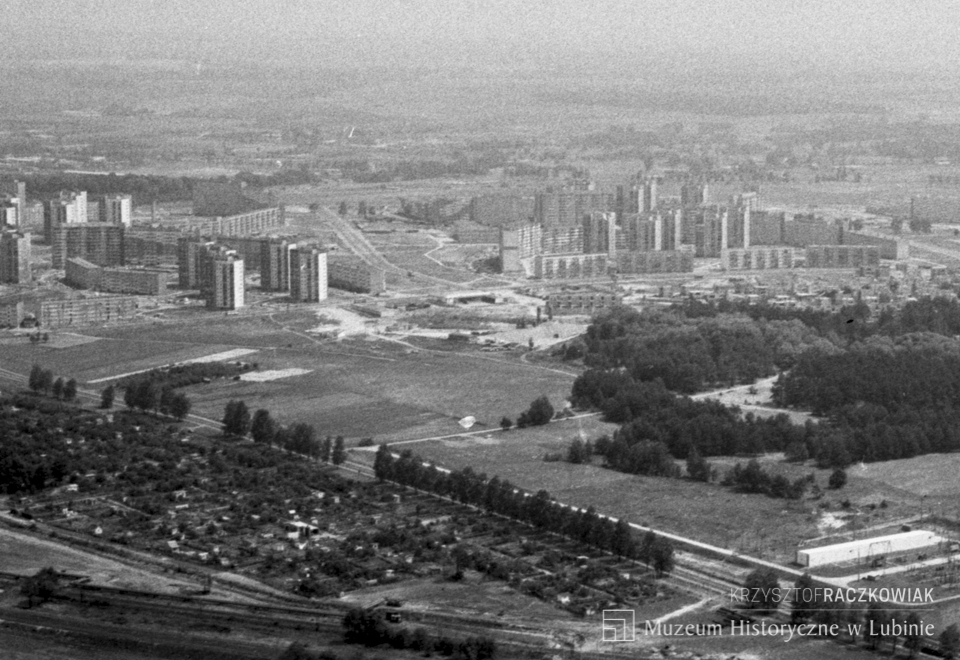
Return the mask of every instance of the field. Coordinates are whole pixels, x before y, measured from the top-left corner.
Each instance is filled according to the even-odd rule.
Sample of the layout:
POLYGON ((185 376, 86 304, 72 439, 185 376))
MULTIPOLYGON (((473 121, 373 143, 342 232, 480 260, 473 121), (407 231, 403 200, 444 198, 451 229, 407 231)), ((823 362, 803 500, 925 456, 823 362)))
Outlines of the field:
MULTIPOLYGON (((615 428, 593 417, 552 423, 544 427, 430 441, 401 446, 448 468, 472 467, 475 471, 506 479, 532 492, 545 489, 562 502, 581 507, 595 506, 598 511, 750 554, 787 563, 793 561, 795 549, 800 541, 824 535, 886 526, 915 518, 921 512, 918 496, 864 475, 856 467, 851 469, 848 485, 841 491, 830 491, 825 487, 830 471, 783 463, 780 456, 773 455, 762 461, 767 468, 795 479, 813 472, 824 493, 823 498, 794 501, 737 493, 718 484, 703 484, 685 480, 634 476, 599 467, 599 458, 594 465, 575 465, 564 462, 544 462, 547 452, 563 452, 574 437, 594 438, 615 428), (850 501, 849 509, 841 501, 850 501)), ((710 459, 722 473, 739 459, 710 459)), ((370 453, 353 452, 368 461, 373 459, 370 453)))
MULTIPOLYGON (((186 390, 194 405, 193 412, 218 420, 227 401, 242 398, 251 409, 267 408, 284 423, 309 422, 322 434, 355 438, 370 436, 390 440, 452 434, 462 429, 456 421, 471 414, 482 425, 496 427, 504 414, 514 419, 536 397, 545 393, 558 408, 569 393, 572 377, 504 355, 494 356, 474 351, 463 352, 420 350, 372 338, 322 342, 298 332, 284 330, 280 323, 265 315, 224 318, 190 316, 178 323, 146 324, 86 330, 85 335, 101 339, 84 345, 55 349, 39 344, 0 345, 0 360, 6 368, 26 375, 34 363, 82 383, 239 348, 261 349, 243 358, 264 370, 304 369, 310 372, 267 382, 231 381, 194 386, 186 390)), ((288 323, 290 315, 276 315, 288 323)))

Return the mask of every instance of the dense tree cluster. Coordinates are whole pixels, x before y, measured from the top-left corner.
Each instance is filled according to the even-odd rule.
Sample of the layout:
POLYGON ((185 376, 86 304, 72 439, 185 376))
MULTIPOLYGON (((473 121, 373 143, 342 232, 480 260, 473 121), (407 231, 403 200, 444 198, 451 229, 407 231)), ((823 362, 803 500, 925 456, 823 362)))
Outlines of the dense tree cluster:
POLYGON ((42 392, 49 393, 53 387, 54 379, 52 370, 48 370, 44 369, 38 365, 34 364, 28 377, 28 386, 30 390, 38 393, 42 392))
POLYGON ((758 323, 743 315, 718 314, 705 318, 693 312, 690 319, 681 312, 650 310, 640 313, 628 307, 618 307, 599 315, 588 329, 581 344, 574 344, 563 353, 566 358, 583 354, 584 364, 595 369, 621 369, 636 381, 662 380, 667 389, 690 394, 713 385, 731 385, 773 374, 776 368, 788 365, 798 352, 809 346, 826 344, 824 340, 800 322, 758 323))
POLYGON ((571 401, 575 407, 599 409, 603 412, 607 421, 623 423, 608 447, 594 447, 611 465, 626 466, 635 463, 628 455, 634 445, 644 442, 661 443, 672 456, 684 460, 694 448, 702 456, 750 454, 772 451, 782 451, 792 443, 803 443, 817 434, 816 426, 794 426, 785 415, 757 419, 750 413, 741 418, 737 409, 712 400, 697 401, 669 392, 661 381, 637 382, 623 370, 588 370, 576 379, 572 388, 571 401))
POLYGON ((930 334, 908 334, 893 340, 876 337, 854 346, 840 354, 827 355, 813 350, 800 357, 795 368, 781 377, 774 388, 775 401, 781 405, 807 408, 830 418, 830 427, 818 436, 808 436, 800 452, 815 458, 822 467, 843 467, 853 461, 874 461, 900 459, 933 452, 948 452, 960 449, 960 413, 953 404, 960 396, 960 353, 953 341, 930 334))
POLYGON ((771 497, 791 499, 801 499, 808 485, 812 480, 812 476, 797 479, 792 482, 782 475, 772 475, 765 471, 755 459, 751 459, 744 468, 739 462, 724 476, 723 484, 731 487, 740 492, 765 494, 771 497))
POLYGON ((567 536, 621 556, 644 561, 652 565, 659 575, 668 572, 673 568, 673 548, 668 540, 655 535, 647 535, 639 545, 634 540, 628 524, 622 520, 615 523, 610 519, 598 515, 593 507, 579 511, 556 502, 545 489, 532 495, 497 477, 489 479, 468 467, 458 471, 446 472, 426 464, 407 449, 397 459, 386 445, 381 445, 375 457, 374 470, 378 479, 392 481, 435 493, 531 524, 536 527, 567 536))
POLYGON ((116 443, 115 434, 129 432, 128 423, 122 418, 112 425, 97 424, 98 416, 51 401, 27 395, 17 395, 11 398, 0 399, 0 492, 9 494, 37 492, 45 488, 62 484, 72 475, 100 470, 113 465, 113 461, 105 458, 118 453, 104 446, 104 460, 100 463, 97 450, 91 452, 92 459, 78 457, 65 440, 75 435, 82 435, 92 447, 98 440, 109 444, 116 443))
MULTIPOLYGON (((769 322, 788 322, 799 321, 804 326, 815 331, 820 336, 844 345, 876 335, 895 337, 908 333, 929 332, 951 337, 960 334, 960 301, 941 297, 910 300, 897 310, 884 310, 873 320, 866 304, 861 302, 842 307, 836 312, 803 308, 788 308, 762 304, 751 304, 747 302, 722 300, 715 302, 705 302, 690 299, 675 308, 688 319, 714 318, 720 315, 734 313, 745 315, 756 321, 769 322)), ((833 295, 840 295, 839 289, 833 295)))
POLYGON ((212 362, 180 365, 151 370, 121 379, 115 386, 123 389, 146 380, 150 381, 159 388, 169 387, 175 389, 210 381, 215 379, 231 377, 250 369, 250 365, 242 366, 231 363, 212 362))
POLYGON ((531 403, 528 409, 520 414, 517 420, 517 428, 524 428, 528 426, 534 426, 545 425, 553 419, 554 413, 554 409, 546 396, 540 396, 531 403))

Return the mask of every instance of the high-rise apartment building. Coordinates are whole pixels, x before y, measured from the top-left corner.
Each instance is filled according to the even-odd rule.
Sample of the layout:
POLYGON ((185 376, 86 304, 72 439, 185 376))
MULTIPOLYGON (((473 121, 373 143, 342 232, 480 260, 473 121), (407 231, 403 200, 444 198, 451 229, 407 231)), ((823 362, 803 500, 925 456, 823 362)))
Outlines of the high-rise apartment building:
POLYGON ((213 309, 235 310, 244 306, 244 262, 232 250, 215 256, 210 261, 210 285, 207 289, 207 307, 213 309))
POLYGON ((61 192, 58 198, 47 202, 45 209, 44 222, 44 234, 47 241, 52 243, 55 228, 62 225, 88 223, 88 215, 87 194, 84 190, 80 192, 61 192))
POLYGON ((297 248, 296 244, 285 240, 275 240, 265 239, 260 243, 261 283, 261 289, 271 291, 289 291, 291 284, 291 252, 297 248))
POLYGON ((99 218, 101 222, 105 223, 121 225, 128 227, 132 224, 132 198, 130 195, 118 194, 104 196, 99 205, 99 218))
POLYGON ((314 247, 304 246, 297 248, 290 253, 290 289, 291 299, 296 302, 318 302, 327 299, 328 290, 327 253, 314 247))
POLYGON ((31 249, 29 233, 3 232, 0 236, 0 283, 8 283, 23 284, 31 281, 31 249))
POLYGON ((124 264, 124 226, 103 223, 84 223, 82 224, 62 224, 54 227, 52 234, 52 267, 58 269, 63 268, 67 258, 80 257, 100 266, 115 266, 124 264))
POLYGON ((19 227, 20 222, 19 205, 15 197, 10 199, 0 200, 0 229, 15 229, 19 227))
POLYGON ((655 177, 649 176, 644 181, 642 191, 642 202, 640 205, 640 211, 648 213, 656 210, 658 203, 658 194, 657 190, 658 182, 655 177))

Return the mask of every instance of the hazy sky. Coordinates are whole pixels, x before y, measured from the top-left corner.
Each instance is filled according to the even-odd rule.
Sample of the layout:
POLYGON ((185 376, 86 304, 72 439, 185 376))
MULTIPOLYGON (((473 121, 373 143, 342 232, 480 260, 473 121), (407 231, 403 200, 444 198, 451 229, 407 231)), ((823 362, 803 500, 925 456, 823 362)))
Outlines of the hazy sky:
POLYGON ((490 0, 4 0, 1 24, 0 56, 21 59, 164 56, 174 58, 271 58, 323 64, 370 63, 502 62, 535 60, 560 61, 574 53, 614 54, 611 66, 625 66, 638 55, 659 55, 674 58, 686 53, 759 57, 768 62, 908 68, 917 64, 953 66, 960 61, 960 0, 490 0))

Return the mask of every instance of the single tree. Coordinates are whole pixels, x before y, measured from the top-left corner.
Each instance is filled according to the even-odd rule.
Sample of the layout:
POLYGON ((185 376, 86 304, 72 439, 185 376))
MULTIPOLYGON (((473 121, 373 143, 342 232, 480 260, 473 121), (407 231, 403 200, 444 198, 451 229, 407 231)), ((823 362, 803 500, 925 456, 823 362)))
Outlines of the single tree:
POLYGON ((52 370, 47 369, 42 371, 40 380, 41 390, 45 393, 49 394, 53 385, 54 381, 53 374, 52 370))
POLYGON ((346 216, 348 212, 348 206, 346 201, 341 201, 340 205, 339 206, 338 212, 340 216, 346 216))
POLYGON ((31 369, 28 380, 28 387, 33 391, 39 393, 43 388, 43 370, 41 366, 34 364, 31 369))
POLYGON ((72 378, 65 383, 63 391, 63 396, 66 401, 72 401, 76 398, 77 394, 77 381, 72 378))
POLYGON ((47 567, 42 569, 37 573, 24 581, 21 587, 21 593, 28 597, 28 607, 33 607, 35 603, 40 604, 48 601, 53 598, 57 591, 60 574, 53 567, 47 567))
POLYGON ((276 434, 276 426, 268 410, 262 409, 257 409, 253 416, 251 424, 251 435, 254 441, 260 443, 269 444, 273 441, 276 434))
POLYGON ((757 568, 747 575, 744 585, 747 591, 746 596, 747 601, 746 608, 758 610, 762 613, 768 613, 776 610, 781 599, 777 574, 770 568, 757 568))
POLYGON ((710 482, 711 469, 710 465, 699 453, 695 447, 689 451, 686 463, 688 476, 695 481, 706 482, 710 482))
POLYGON ((387 444, 381 444, 376 453, 373 467, 375 475, 378 480, 382 481, 390 479, 392 475, 392 471, 393 457, 387 444))
POLYGON ((505 416, 500 419, 500 426, 503 431, 507 431, 513 426, 513 422, 507 417, 505 416))
POLYGON ((231 400, 226 405, 223 419, 222 421, 224 434, 240 437, 246 436, 250 429, 250 413, 245 403, 240 400, 231 400))
POLYGON ((113 407, 115 396, 115 389, 113 385, 110 385, 101 391, 101 399, 100 408, 105 409, 109 409, 113 407))
POLYGON ((330 462, 332 449, 333 439, 328 434, 320 444, 320 451, 319 458, 324 462, 330 462))
POLYGON ((53 384, 52 389, 53 396, 58 399, 63 399, 65 383, 63 377, 58 377, 53 384))
POLYGON ((517 422, 518 427, 545 425, 553 418, 554 413, 554 409, 546 396, 540 396, 531 403, 527 411, 523 412, 517 422))
POLYGON ((332 463, 336 465, 342 464, 346 459, 346 454, 343 436, 337 436, 333 445, 331 459, 332 463))
POLYGON ((847 474, 845 470, 841 468, 837 468, 832 472, 828 482, 829 487, 833 489, 840 489, 844 487, 847 481, 847 474))
POLYGON ((629 524, 622 517, 615 526, 611 544, 613 552, 619 557, 629 557, 633 555, 635 545, 629 524))
POLYGON ((669 573, 673 570, 675 564, 674 559, 674 549, 672 544, 668 539, 658 536, 655 541, 651 549, 651 562, 657 577, 661 577, 669 573))
POLYGON ((816 608, 816 601, 813 580, 809 573, 805 573, 797 579, 794 585, 794 592, 795 596, 792 602, 791 620, 796 623, 806 621, 810 618, 816 608))
POLYGON ((192 404, 188 397, 183 393, 176 393, 171 400, 169 413, 178 420, 182 421, 188 416, 192 406, 192 404))

